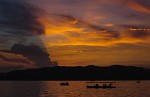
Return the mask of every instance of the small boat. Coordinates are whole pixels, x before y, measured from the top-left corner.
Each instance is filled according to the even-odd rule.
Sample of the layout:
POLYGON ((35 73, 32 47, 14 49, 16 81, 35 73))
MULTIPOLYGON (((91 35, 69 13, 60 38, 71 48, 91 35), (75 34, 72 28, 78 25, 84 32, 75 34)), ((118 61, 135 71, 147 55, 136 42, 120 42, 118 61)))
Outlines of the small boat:
POLYGON ((60 83, 60 85, 68 86, 70 84, 67 82, 64 82, 60 83))
POLYGON ((140 83, 140 80, 139 80, 135 83, 140 83))
POLYGON ((116 86, 112 86, 112 83, 111 83, 107 85, 106 83, 100 86, 99 84, 97 84, 92 86, 88 86, 87 84, 87 88, 100 88, 107 89, 116 88, 116 86))

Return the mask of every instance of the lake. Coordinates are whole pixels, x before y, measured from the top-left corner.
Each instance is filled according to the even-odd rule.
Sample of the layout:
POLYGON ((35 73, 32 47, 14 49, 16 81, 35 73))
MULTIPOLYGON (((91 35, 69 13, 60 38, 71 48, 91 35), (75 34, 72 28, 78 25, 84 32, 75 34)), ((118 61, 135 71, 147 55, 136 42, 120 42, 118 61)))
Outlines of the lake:
POLYGON ((150 97, 150 81, 141 81, 141 83, 136 83, 136 81, 117 81, 113 84, 118 88, 110 89, 89 89, 85 86, 90 84, 84 83, 87 81, 69 81, 70 85, 71 86, 61 86, 58 84, 62 81, 0 81, 0 97, 150 97))

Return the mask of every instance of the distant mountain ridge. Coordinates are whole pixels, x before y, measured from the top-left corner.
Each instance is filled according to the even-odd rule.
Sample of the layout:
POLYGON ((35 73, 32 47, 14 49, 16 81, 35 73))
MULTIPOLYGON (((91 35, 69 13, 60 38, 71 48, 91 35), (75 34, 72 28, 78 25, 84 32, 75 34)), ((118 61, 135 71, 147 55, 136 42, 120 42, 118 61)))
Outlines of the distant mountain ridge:
POLYGON ((0 76, 0 80, 38 80, 59 80, 150 80, 150 69, 147 69, 142 67, 128 66, 114 65, 106 67, 102 67, 91 65, 84 67, 80 66, 72 67, 66 67, 62 66, 50 67, 40 68, 32 69, 20 70, 16 70, 6 73, 1 73, 0 76))

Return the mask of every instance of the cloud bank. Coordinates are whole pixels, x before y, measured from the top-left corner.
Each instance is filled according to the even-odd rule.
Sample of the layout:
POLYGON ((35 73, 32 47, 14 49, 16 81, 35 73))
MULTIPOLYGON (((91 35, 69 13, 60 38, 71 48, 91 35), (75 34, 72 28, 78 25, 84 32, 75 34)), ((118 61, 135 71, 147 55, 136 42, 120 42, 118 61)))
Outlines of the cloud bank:
POLYGON ((23 1, 25 0, 19 0, 21 1, 15 0, 1 0, 0 3, 0 28, 1 28, 0 30, 11 34, 24 35, 38 35, 43 34, 45 33, 44 28, 44 26, 40 23, 38 19, 39 19, 39 9, 25 2, 23 1))
MULTIPOLYGON (((57 66, 56 62, 52 62, 50 59, 50 55, 46 52, 43 51, 39 46, 33 45, 26 46, 18 44, 16 44, 10 49, 12 50, 0 50, 3 52, 7 53, 18 54, 23 56, 27 58, 28 60, 29 61, 34 62, 34 66, 38 68, 43 67, 48 67, 57 66)), ((4 56, 1 55, 0 58, 8 62, 17 62, 24 63, 26 62, 27 65, 31 64, 29 62, 27 63, 26 61, 19 59, 9 59, 4 56)))

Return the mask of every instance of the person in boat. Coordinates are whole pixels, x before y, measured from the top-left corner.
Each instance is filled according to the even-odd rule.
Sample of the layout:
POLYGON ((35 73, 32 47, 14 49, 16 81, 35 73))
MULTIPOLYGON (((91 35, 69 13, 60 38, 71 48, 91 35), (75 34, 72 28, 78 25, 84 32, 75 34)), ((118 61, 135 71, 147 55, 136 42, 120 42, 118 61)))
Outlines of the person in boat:
POLYGON ((108 86, 105 84, 103 84, 104 89, 106 87, 108 86))
POLYGON ((99 85, 97 84, 94 86, 99 87, 99 85))
POLYGON ((112 87, 112 84, 109 84, 109 87, 112 87))

